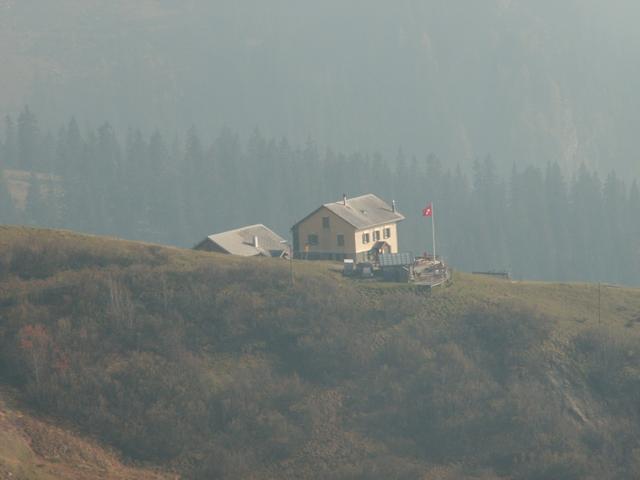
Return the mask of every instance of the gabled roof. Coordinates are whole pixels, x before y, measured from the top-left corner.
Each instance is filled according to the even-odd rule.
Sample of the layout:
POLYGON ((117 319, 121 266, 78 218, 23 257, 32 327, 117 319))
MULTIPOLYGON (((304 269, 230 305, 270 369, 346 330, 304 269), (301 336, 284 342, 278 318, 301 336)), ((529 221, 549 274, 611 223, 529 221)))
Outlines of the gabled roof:
POLYGON ((324 207, 339 217, 359 230, 385 224, 395 223, 406 218, 395 210, 380 198, 373 194, 366 194, 361 196, 347 199, 345 204, 343 200, 335 202, 324 204, 295 225, 299 224, 324 207))
POLYGON ((270 256, 281 256, 286 249, 285 240, 277 234, 262 224, 257 224, 211 235, 206 238, 230 254, 244 256, 255 256, 259 255, 270 256), (254 241, 257 236, 258 242, 258 246, 254 245, 254 241))

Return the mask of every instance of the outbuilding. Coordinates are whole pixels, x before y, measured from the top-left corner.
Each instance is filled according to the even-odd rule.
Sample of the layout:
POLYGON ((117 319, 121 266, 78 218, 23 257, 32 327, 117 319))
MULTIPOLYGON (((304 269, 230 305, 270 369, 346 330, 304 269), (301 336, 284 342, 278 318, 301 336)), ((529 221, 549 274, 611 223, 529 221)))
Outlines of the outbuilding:
POLYGON ((286 244, 286 240, 262 224, 256 224, 214 234, 210 235, 194 247, 194 249, 248 257, 251 256, 284 257, 288 257, 288 248, 286 244))

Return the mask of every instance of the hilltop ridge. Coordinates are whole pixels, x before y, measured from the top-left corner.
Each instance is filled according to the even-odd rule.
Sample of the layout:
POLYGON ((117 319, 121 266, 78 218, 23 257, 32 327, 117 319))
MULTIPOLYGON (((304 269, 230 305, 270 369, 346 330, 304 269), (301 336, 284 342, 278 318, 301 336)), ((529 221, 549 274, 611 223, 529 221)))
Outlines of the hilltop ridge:
POLYGON ((640 394, 637 377, 640 354, 640 291, 631 288, 603 287, 598 301, 597 285, 501 281, 456 272, 453 284, 427 295, 408 286, 351 281, 341 277, 335 264, 294 261, 296 283, 290 285, 288 263, 275 259, 246 259, 52 230, 0 226, 0 384, 11 385, 34 411, 54 416, 121 452, 125 458, 180 472, 185 478, 374 478, 439 479, 632 478, 640 474, 640 440, 635 403, 640 394))

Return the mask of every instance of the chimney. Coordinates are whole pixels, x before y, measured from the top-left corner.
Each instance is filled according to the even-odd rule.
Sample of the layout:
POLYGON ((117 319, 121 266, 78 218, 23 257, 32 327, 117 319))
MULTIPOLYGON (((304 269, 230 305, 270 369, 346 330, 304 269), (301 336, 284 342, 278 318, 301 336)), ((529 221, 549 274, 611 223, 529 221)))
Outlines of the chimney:
POLYGON ((253 235, 253 246, 256 248, 260 247, 259 246, 259 241, 258 236, 253 235))
POLYGON ((396 204, 395 200, 392 200, 392 212, 394 212, 395 214, 396 210, 396 204))
POLYGON ((346 206, 347 204, 347 198, 346 194, 343 193, 343 205, 346 206))

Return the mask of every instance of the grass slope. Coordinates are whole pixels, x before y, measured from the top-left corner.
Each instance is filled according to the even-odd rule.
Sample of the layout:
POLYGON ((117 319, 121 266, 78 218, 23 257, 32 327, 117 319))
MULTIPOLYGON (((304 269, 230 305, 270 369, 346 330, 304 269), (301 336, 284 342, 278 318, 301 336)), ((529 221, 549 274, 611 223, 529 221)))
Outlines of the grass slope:
POLYGON ((54 422, 35 417, 32 413, 21 410, 16 405, 12 394, 5 389, 0 389, 0 479, 25 480, 51 480, 55 479, 86 480, 100 479, 111 480, 155 480, 176 478, 172 475, 162 475, 153 471, 124 466, 114 452, 106 450, 94 441, 83 438, 77 434, 56 426, 54 422))
POLYGON ((289 286, 288 264, 274 259, 245 259, 72 233, 0 226, 0 380, 13 385, 33 408, 62 418, 120 450, 127 457, 179 470, 186 478, 398 478, 443 479, 632 478, 640 474, 640 432, 638 428, 640 291, 603 285, 599 303, 597 285, 503 281, 457 273, 452 285, 425 295, 408 285, 387 285, 343 279, 334 264, 295 262, 296 283, 289 286))

